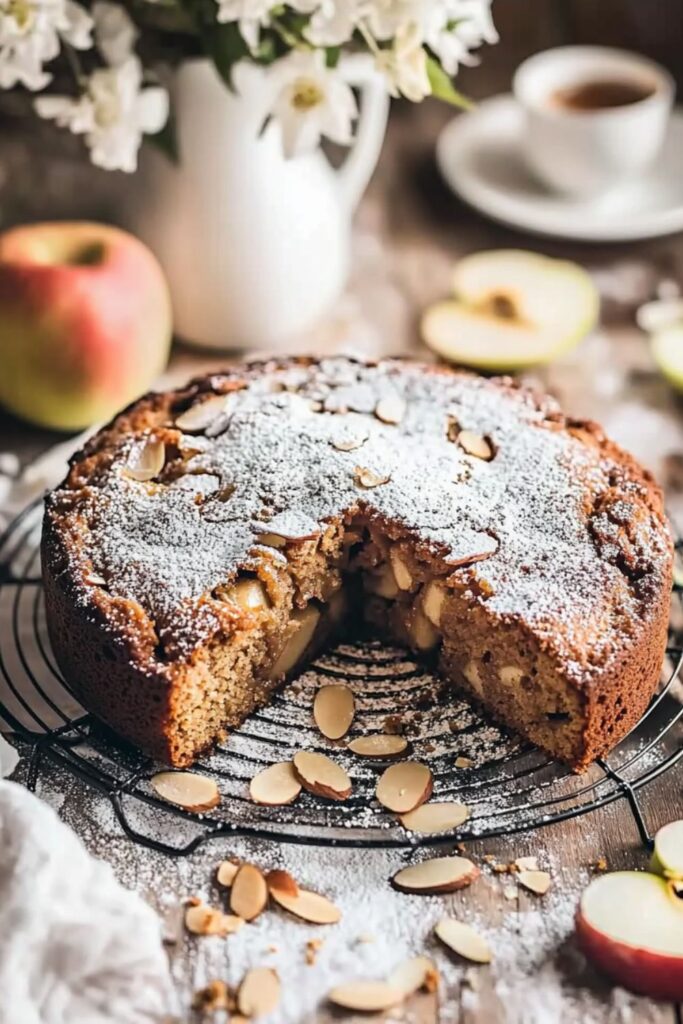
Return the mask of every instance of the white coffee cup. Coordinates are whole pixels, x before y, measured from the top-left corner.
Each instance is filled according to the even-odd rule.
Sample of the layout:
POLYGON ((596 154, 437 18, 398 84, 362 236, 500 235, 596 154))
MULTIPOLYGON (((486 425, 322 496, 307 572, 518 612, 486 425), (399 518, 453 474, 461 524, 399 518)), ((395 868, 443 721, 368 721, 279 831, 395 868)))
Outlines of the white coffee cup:
POLYGON ((652 164, 662 146, 672 105, 675 88, 671 75, 660 65, 635 53, 599 46, 566 46, 538 53, 521 64, 514 77, 513 92, 526 114, 526 134, 523 142, 525 159, 534 175, 553 190, 581 197, 599 195, 623 181, 641 174, 652 164), (559 92, 595 83, 626 83, 642 91, 642 98, 617 106, 605 106, 577 109, 557 100, 559 92))

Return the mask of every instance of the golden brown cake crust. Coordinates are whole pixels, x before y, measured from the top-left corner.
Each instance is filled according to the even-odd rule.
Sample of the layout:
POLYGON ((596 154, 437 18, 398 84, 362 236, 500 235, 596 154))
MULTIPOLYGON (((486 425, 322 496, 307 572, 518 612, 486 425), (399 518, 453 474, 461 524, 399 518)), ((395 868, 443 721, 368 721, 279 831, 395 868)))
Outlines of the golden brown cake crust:
POLYGON ((285 555, 262 544, 262 531, 298 540, 359 511, 396 537, 410 537, 420 558, 438 559, 463 604, 483 614, 492 631, 507 625, 529 639, 579 695, 583 718, 581 742, 569 759, 580 769, 613 746, 641 717, 657 683, 666 640, 672 568, 672 542, 659 489, 646 471, 604 436, 596 424, 567 418, 551 398, 525 390, 508 378, 489 379, 416 363, 389 360, 372 365, 341 358, 320 361, 297 359, 243 365, 193 381, 177 391, 146 395, 120 414, 74 455, 66 481, 46 498, 42 554, 48 624, 57 660, 86 707, 144 750, 172 763, 183 764, 186 756, 174 748, 172 722, 214 639, 229 636, 241 625, 233 606, 217 598, 216 589, 270 558, 275 569, 285 555), (203 429, 177 429, 176 420, 207 397, 227 395, 225 409, 203 429), (163 468, 150 480, 134 478, 150 439, 164 444, 163 468), (463 447, 462 431, 486 441, 493 458, 475 457, 463 447))

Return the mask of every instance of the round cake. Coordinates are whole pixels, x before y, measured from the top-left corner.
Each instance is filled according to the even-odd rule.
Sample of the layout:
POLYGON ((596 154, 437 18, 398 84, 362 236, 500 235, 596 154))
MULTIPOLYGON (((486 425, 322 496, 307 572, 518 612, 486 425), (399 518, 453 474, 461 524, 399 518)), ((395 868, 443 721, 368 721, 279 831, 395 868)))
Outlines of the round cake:
POLYGON ((522 388, 510 378, 490 379, 406 361, 361 362, 343 357, 317 360, 303 358, 241 365, 194 381, 179 390, 144 396, 102 429, 73 457, 66 481, 46 498, 42 557, 48 630, 59 666, 84 706, 126 739, 173 766, 186 766, 270 697, 275 688, 342 631, 370 630, 423 654, 448 683, 464 690, 494 717, 579 770, 610 749, 641 717, 657 684, 666 642, 674 549, 659 490, 648 473, 604 436, 597 424, 567 418, 552 398, 522 388))

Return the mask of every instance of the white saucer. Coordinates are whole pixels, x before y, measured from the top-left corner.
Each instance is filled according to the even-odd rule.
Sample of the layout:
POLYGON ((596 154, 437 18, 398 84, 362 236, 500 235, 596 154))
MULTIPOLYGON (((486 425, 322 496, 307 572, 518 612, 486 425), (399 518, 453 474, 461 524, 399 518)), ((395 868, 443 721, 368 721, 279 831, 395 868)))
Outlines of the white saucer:
POLYGON ((483 102, 472 112, 458 116, 445 127, 437 142, 437 162, 447 183, 467 203, 496 220, 532 233, 593 242, 633 240, 669 234, 683 229, 683 109, 673 113, 666 142, 655 167, 644 177, 620 186, 603 197, 587 200, 564 198, 548 191, 531 176, 523 162, 523 115, 512 96, 501 96, 483 102))

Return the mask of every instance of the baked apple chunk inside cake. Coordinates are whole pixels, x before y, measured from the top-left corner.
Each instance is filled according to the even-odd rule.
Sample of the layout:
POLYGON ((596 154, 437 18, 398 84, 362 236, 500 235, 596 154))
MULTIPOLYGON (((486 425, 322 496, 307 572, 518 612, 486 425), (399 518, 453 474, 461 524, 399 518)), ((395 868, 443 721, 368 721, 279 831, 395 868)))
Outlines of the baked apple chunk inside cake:
POLYGON ((59 664, 85 706, 127 739, 174 765, 185 766, 241 722, 314 655, 343 633, 371 632, 417 653, 496 718, 579 770, 610 748, 640 718, 657 684, 666 638, 673 549, 658 488, 636 462, 606 439, 595 424, 568 419, 552 399, 524 390, 508 378, 488 379, 408 362, 370 364, 337 358, 250 364, 192 382, 181 390, 145 396, 105 427, 73 458, 68 478, 46 500, 43 557, 48 628, 59 664))

